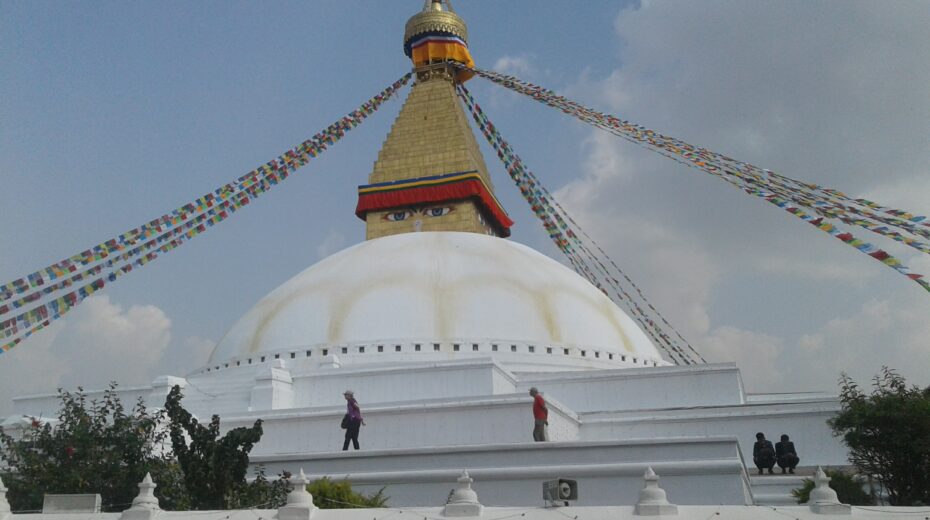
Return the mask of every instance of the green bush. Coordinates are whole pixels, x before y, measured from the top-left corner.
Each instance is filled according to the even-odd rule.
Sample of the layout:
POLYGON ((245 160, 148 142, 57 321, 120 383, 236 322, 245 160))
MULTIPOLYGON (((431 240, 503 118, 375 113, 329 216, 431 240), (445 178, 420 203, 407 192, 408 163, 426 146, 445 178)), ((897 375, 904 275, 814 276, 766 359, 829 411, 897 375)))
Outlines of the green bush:
POLYGON ((276 479, 270 480, 266 477, 264 467, 260 464, 255 470, 255 478, 247 484, 238 488, 236 494, 231 497, 230 508, 237 509, 257 508, 262 509, 276 509, 285 505, 289 488, 287 478, 291 475, 285 472, 276 479))
MULTIPOLYGON (((853 476, 841 471, 835 471, 827 470, 826 473, 831 479, 829 486, 837 492, 839 501, 845 504, 856 505, 875 505, 875 500, 874 496, 864 491, 860 483, 853 476)), ((800 505, 808 502, 810 493, 815 487, 814 481, 810 479, 805 479, 803 487, 792 490, 792 495, 797 498, 800 505)))
POLYGON ((389 498, 383 494, 384 488, 372 495, 366 495, 352 490, 351 483, 346 480, 335 482, 327 478, 324 478, 313 482, 307 486, 307 490, 313 495, 314 504, 321 509, 373 508, 380 508, 385 506, 389 498))

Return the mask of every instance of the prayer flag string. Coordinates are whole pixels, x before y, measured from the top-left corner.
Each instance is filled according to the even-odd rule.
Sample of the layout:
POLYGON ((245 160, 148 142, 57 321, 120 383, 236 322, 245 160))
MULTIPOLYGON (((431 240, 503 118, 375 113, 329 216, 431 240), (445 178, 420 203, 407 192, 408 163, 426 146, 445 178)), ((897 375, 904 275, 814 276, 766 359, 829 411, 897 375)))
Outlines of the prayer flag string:
POLYGON ((705 149, 696 147, 678 139, 666 136, 646 128, 585 107, 534 84, 521 81, 515 77, 477 69, 470 69, 475 74, 559 110, 578 119, 608 131, 624 139, 690 167, 699 169, 724 180, 743 190, 783 209, 900 273, 930 292, 930 284, 923 275, 913 272, 898 259, 887 252, 846 232, 841 232, 833 223, 824 221, 832 219, 849 225, 856 226, 905 244, 924 253, 930 254, 930 224, 925 217, 886 207, 864 199, 851 199, 841 192, 810 183, 799 181, 705 149), (813 212, 816 216, 810 215, 806 210, 813 212))
POLYGON ((0 321, 0 337, 10 339, 0 346, 0 354, 7 351, 63 315, 89 296, 103 288, 106 284, 170 251, 222 221, 285 179, 292 173, 341 139, 350 130, 356 127, 408 82, 413 73, 409 73, 361 106, 311 138, 264 165, 202 197, 146 224, 55 264, 0 287, 0 302, 33 289, 37 289, 0 307, 0 315, 87 280, 94 279, 77 289, 15 316, 0 321), (79 272, 77 265, 92 266, 79 272), (62 281, 46 285, 45 279, 62 281), (103 276, 95 278, 108 269, 112 269, 103 276), (152 240, 141 241, 156 235, 152 240))
POLYGON ((566 256, 574 269, 608 296, 629 309, 631 315, 659 348, 676 364, 692 364, 705 361, 697 352, 646 298, 642 291, 577 224, 531 171, 525 167, 520 159, 463 85, 458 85, 458 93, 465 103, 482 133, 494 149, 509 174, 554 243, 566 256), (638 296, 640 301, 635 298, 620 283, 619 274, 638 296), (687 351, 671 336, 665 332, 665 328, 671 329, 686 347, 687 351), (664 329, 653 317, 657 318, 665 325, 664 329), (641 305, 640 300, 649 309, 650 313, 641 305), (576 227, 582 235, 575 231, 576 227))
POLYGON ((158 218, 115 237, 23 277, 0 286, 0 302, 8 300, 17 294, 22 294, 44 285, 49 281, 70 276, 85 266, 95 263, 144 239, 158 234, 183 223, 193 215, 207 210, 217 204, 257 185, 267 178, 275 182, 281 177, 285 177, 296 168, 301 166, 341 138, 348 131, 356 126, 409 81, 413 73, 408 73, 399 80, 341 119, 314 136, 270 161, 238 178, 158 218))
MULTIPOLYGON (((494 82, 521 93, 638 144, 648 143, 653 146, 652 150, 668 157, 700 167, 707 164, 719 167, 713 171, 723 169, 728 174, 753 177, 798 191, 807 191, 821 202, 818 208, 829 207, 839 214, 849 212, 869 218, 926 238, 930 238, 930 219, 903 211, 884 207, 863 199, 851 199, 841 192, 778 174, 706 149, 696 147, 677 139, 669 137, 610 115, 601 113, 578 104, 541 87, 501 74, 473 69, 473 71, 494 82), (871 210, 876 210, 891 216, 887 217, 871 210)), ((872 230, 881 234, 883 229, 872 230)), ((462 69, 462 64, 452 64, 462 69)))

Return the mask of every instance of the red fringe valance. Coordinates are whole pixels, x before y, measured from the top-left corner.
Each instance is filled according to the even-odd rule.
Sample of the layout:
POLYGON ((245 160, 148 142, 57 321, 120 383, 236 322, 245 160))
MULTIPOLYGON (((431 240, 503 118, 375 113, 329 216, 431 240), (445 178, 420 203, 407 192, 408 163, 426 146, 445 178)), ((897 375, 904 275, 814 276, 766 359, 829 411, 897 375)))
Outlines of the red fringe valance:
POLYGON ((480 180, 472 178, 456 182, 431 186, 423 186, 368 193, 360 193, 355 213, 360 218, 364 220, 368 211, 386 210, 394 208, 414 206, 455 200, 474 199, 503 237, 510 236, 510 227, 514 224, 480 180))

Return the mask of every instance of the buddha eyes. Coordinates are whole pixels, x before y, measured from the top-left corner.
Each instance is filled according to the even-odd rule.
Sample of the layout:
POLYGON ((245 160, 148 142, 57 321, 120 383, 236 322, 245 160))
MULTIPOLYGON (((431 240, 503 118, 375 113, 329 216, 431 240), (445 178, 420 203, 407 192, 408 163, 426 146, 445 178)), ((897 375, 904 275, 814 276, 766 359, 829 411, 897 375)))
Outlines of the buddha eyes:
POLYGON ((438 217, 446 215, 452 212, 453 208, 450 206, 437 206, 423 209, 421 213, 426 216, 433 217, 438 217))
POLYGON ((397 211, 391 212, 385 215, 383 219, 390 221, 401 221, 405 220, 413 215, 413 210, 403 210, 401 211, 397 211))
POLYGON ((395 222, 403 221, 411 218, 414 214, 418 213, 428 217, 439 217, 450 214, 454 209, 452 206, 435 206, 418 210, 408 209, 390 212, 384 215, 384 220, 395 222))

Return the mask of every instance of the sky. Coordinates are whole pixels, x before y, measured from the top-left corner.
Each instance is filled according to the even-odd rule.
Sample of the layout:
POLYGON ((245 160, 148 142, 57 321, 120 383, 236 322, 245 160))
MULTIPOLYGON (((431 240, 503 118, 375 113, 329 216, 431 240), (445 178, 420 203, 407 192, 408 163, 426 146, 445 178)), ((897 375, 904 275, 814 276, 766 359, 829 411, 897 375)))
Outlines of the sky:
MULTIPOLYGON (((12 280, 151 220, 253 169, 340 118, 410 70, 402 50, 403 22, 421 8, 422 0, 279 2, 69 2, 0 0, 0 282, 12 280)), ((924 215, 930 214, 930 38, 930 3, 915 1, 726 1, 668 2, 460 0, 452 4, 469 25, 469 44, 477 66, 519 76, 600 110, 764 168, 924 215)), ((835 391, 841 371, 866 384, 884 364, 896 369, 913 384, 930 385, 930 292, 783 211, 698 171, 684 167, 476 77, 468 87, 523 160, 678 329, 710 362, 736 361, 749 392, 835 391)), ((124 386, 146 384, 160 374, 184 375, 200 367, 228 328, 264 295, 317 260, 364 239, 364 224, 353 215, 357 186, 364 183, 402 101, 392 100, 335 146, 228 221, 112 284, 51 326, 0 357, 0 417, 10 413, 13 396, 52 392, 59 386, 97 388, 114 379, 124 386)), ((493 155, 485 153, 499 198, 516 222, 511 238, 562 260, 493 155)), ((930 256, 860 233, 930 277, 930 256)))

